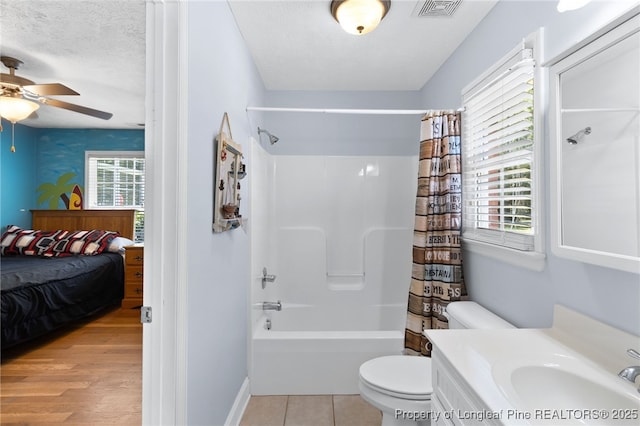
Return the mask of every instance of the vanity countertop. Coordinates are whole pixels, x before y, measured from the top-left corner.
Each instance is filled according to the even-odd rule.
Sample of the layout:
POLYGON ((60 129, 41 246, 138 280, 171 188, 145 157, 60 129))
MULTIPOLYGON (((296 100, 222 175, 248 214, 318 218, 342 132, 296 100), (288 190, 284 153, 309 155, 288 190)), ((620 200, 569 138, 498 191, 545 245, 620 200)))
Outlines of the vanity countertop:
POLYGON ((556 306, 553 326, 549 329, 495 329, 427 330, 423 333, 430 339, 437 351, 465 381, 470 390, 480 399, 487 409, 499 415, 500 424, 583 424, 574 417, 591 416, 587 424, 640 424, 640 394, 637 386, 618 377, 617 373, 626 367, 640 363, 626 355, 627 348, 639 349, 640 338, 611 327, 562 306, 556 306), (508 421, 517 417, 526 417, 528 421, 508 421))

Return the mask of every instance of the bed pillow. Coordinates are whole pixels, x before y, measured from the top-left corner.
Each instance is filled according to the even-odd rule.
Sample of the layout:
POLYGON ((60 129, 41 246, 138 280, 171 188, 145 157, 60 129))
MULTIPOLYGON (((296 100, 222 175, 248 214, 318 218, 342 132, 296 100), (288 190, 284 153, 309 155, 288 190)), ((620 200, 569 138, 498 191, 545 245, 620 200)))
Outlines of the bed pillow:
POLYGON ((50 246, 44 254, 44 256, 58 257, 76 255, 95 255, 106 251, 113 239, 121 235, 116 231, 94 230, 82 230, 73 232, 67 231, 63 231, 64 233, 59 240, 50 246))
POLYGON ((0 254, 4 256, 9 255, 23 255, 40 256, 47 252, 61 237, 65 231, 59 230, 54 231, 26 230, 14 225, 9 225, 6 231, 2 236, 0 240, 0 254))
POLYGON ((124 253, 125 250, 124 247, 129 246, 134 244, 134 241, 131 240, 127 238, 119 236, 119 237, 114 238, 109 245, 107 249, 107 251, 117 253, 124 253))

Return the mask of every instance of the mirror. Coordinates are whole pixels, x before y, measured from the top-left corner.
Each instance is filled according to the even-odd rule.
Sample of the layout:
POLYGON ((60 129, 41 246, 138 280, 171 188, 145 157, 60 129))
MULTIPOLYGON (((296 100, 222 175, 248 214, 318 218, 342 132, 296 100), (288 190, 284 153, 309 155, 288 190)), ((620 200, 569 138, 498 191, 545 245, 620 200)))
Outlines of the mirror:
POLYGON ((640 31, 640 16, 637 15, 568 55, 551 67, 552 167, 552 249, 556 255, 589 263, 640 273, 640 31))

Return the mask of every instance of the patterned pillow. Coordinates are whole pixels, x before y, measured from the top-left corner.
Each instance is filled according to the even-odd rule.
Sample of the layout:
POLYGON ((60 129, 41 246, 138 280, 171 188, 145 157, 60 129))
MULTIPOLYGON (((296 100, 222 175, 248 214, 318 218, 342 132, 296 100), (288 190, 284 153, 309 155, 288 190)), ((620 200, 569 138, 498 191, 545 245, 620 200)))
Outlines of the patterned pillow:
POLYGON ((73 232, 67 231, 62 231, 63 233, 57 241, 49 247, 44 256, 57 257, 76 255, 95 255, 107 250, 113 239, 121 235, 116 231, 94 230, 82 230, 73 232))
POLYGON ((52 231, 30 230, 26 230, 14 225, 10 225, 0 239, 0 252, 3 256, 8 255, 24 255, 39 256, 44 254, 60 237, 65 232, 60 230, 52 231))

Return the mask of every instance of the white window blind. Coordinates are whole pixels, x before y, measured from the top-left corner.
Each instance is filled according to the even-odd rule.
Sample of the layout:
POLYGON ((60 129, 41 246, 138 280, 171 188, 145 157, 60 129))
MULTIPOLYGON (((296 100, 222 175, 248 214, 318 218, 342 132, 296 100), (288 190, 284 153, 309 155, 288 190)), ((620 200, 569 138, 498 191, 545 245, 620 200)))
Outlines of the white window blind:
POLYGON ((145 161, 143 152, 133 151, 116 152, 112 151, 87 151, 85 160, 86 174, 85 182, 86 208, 91 209, 138 209, 135 219, 135 242, 142 242, 144 233, 144 203, 145 181, 145 161))
POLYGON ((532 49, 520 47, 490 71, 477 83, 463 93, 464 118, 463 123, 463 212, 464 236, 471 239, 525 251, 534 250, 534 223, 535 206, 532 174, 534 170, 534 63, 532 49))

